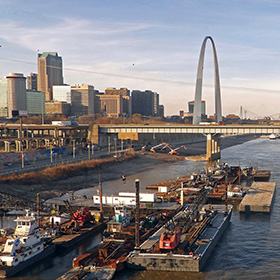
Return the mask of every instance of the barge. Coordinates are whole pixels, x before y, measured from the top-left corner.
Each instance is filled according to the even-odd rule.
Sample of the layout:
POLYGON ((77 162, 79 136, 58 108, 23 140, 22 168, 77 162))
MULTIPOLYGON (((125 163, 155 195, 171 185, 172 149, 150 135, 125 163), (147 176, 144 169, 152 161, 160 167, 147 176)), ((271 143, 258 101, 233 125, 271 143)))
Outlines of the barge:
MULTIPOLYGON (((204 217, 201 221, 191 225, 188 229, 185 234, 181 236, 181 241, 177 248, 173 250, 164 251, 160 250, 159 242, 160 238, 165 232, 165 227, 163 227, 152 236, 137 249, 136 249, 129 254, 127 258, 127 265, 129 269, 143 270, 172 271, 200 272, 215 246, 230 222, 233 206, 217 205, 205 205, 199 213, 200 217, 204 217)), ((185 216, 187 208, 178 215, 180 217, 180 221, 185 216)), ((193 213, 188 213, 189 215, 193 213)))

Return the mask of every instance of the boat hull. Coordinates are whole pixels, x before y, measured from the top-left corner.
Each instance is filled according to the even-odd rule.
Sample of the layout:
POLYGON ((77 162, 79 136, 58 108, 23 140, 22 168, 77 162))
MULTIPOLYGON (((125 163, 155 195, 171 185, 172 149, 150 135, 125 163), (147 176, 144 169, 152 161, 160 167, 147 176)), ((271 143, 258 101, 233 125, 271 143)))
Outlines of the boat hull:
POLYGON ((29 259, 23 262, 22 262, 15 266, 0 266, 0 277, 1 279, 10 277, 18 273, 26 268, 43 259, 55 252, 56 247, 54 244, 50 244, 40 253, 29 259))

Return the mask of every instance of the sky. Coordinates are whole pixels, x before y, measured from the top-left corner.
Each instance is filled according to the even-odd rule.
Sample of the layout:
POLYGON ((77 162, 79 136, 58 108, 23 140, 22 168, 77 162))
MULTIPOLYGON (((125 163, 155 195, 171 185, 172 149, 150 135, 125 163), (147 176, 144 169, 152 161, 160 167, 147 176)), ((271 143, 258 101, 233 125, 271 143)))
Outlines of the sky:
MULTIPOLYGON (((44 52, 57 52, 63 59, 63 75, 65 84, 90 84, 103 93, 107 87, 126 88, 133 90, 152 90, 160 95, 160 104, 165 105, 165 115, 176 115, 181 110, 188 111, 188 101, 194 100, 196 76, 201 45, 206 36, 211 36, 215 43, 218 57, 221 89, 222 115, 233 114, 239 115, 241 105, 245 116, 252 118, 267 116, 277 119, 280 115, 280 2, 276 0, 148 0, 46 0, 0 0, 0 77, 4 77, 12 72, 22 73, 26 76, 33 72, 37 73, 37 54, 44 52)), ((202 96, 206 103, 206 112, 209 116, 214 113, 214 67, 212 47, 209 40, 206 49, 203 73, 203 89, 202 96)))

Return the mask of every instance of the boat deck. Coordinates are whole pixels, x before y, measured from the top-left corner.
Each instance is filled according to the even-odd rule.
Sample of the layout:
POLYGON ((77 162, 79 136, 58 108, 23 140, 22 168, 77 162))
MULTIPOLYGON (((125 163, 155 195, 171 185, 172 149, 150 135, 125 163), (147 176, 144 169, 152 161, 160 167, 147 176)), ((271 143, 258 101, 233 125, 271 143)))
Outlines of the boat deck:
POLYGON ((78 233, 72 234, 66 234, 56 238, 52 242, 58 246, 67 247, 69 247, 89 236, 94 232, 96 232, 102 230, 106 227, 106 224, 100 223, 98 223, 94 225, 94 226, 86 228, 82 228, 78 233))
POLYGON ((211 222, 211 226, 207 227, 207 228, 200 237, 197 243, 199 244, 198 248, 194 251, 195 255, 198 255, 203 256, 203 255, 207 249, 209 242, 214 238, 223 222, 225 219, 226 218, 224 213, 217 213, 213 220, 211 222))

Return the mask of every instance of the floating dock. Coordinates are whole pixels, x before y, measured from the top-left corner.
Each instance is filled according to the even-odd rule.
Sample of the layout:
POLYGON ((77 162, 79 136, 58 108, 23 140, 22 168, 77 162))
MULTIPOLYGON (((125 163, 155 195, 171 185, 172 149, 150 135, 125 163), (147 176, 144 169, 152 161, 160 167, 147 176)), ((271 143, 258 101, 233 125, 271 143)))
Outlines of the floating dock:
POLYGON ((271 206, 275 191, 276 186, 276 182, 253 182, 248 192, 245 196, 241 202, 239 206, 239 210, 240 212, 251 213, 270 213, 271 209, 271 206))

